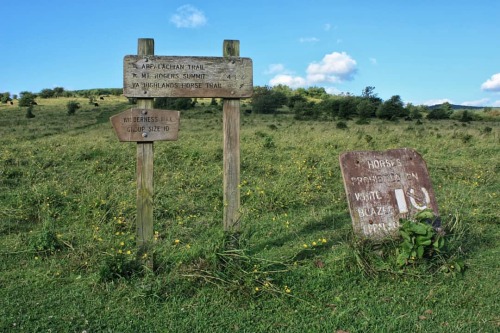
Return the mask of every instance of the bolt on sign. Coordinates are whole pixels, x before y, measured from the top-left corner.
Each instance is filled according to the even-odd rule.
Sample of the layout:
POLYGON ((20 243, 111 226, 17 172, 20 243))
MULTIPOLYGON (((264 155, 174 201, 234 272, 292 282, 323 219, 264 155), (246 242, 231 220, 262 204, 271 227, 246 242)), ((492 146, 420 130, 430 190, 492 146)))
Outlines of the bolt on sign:
POLYGON ((128 97, 197 97, 244 98, 251 97, 253 90, 253 67, 251 58, 229 57, 193 57, 171 56, 152 56, 126 55, 124 59, 124 95, 128 97))
POLYGON ((399 227, 399 219, 411 217, 425 209, 430 209, 438 216, 437 204, 425 161, 415 150, 407 148, 382 151, 359 151, 347 152, 340 155, 340 164, 354 230, 360 236, 374 238, 381 238, 395 234, 399 227))
POLYGON ((177 140, 179 127, 180 111, 153 109, 134 109, 134 108, 112 116, 110 120, 120 142, 165 141, 173 141, 177 140))

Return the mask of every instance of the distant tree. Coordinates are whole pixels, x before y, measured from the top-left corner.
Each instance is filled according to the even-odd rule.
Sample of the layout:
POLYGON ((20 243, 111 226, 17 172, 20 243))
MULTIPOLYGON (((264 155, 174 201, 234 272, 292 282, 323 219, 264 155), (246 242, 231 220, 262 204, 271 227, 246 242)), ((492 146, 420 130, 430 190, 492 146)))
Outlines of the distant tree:
POLYGON ((377 98, 377 94, 374 93, 375 87, 373 86, 368 86, 363 89, 361 97, 366 99, 377 98))
POLYGON ((274 91, 283 93, 288 98, 292 96, 293 94, 293 90, 289 87, 287 85, 279 84, 280 85, 273 86, 272 89, 274 91))
POLYGON ((313 98, 317 98, 322 99, 326 97, 328 95, 324 87, 309 87, 306 92, 307 96, 313 98))
POLYGON ((39 92, 38 96, 41 98, 50 98, 54 97, 55 93, 54 90, 50 89, 46 88, 48 89, 43 89, 39 92))
POLYGON ((339 116, 341 102, 344 97, 331 97, 329 98, 324 100, 320 102, 318 106, 323 114, 328 118, 334 119, 335 118, 339 116))
POLYGON ((63 87, 56 87, 53 89, 54 95, 55 98, 59 97, 63 96, 63 95, 65 91, 63 87))
POLYGON ((19 95, 15 94, 11 97, 15 100, 19 97, 17 96, 19 95))
POLYGON ((358 114, 362 120, 371 117, 376 117, 376 112, 378 108, 382 103, 382 99, 378 97, 378 95, 374 92, 375 88, 374 86, 368 86, 363 89, 361 96, 361 101, 367 101, 370 103, 363 102, 361 107, 358 110, 358 114))
POLYGON ((9 103, 7 102, 11 101, 10 94, 10 92, 3 92, 5 93, 1 93, 0 99, 1 103, 9 103))
POLYGON ((428 113, 427 118, 428 119, 438 120, 443 119, 449 119, 452 114, 453 114, 453 110, 451 104, 447 102, 446 102, 441 105, 440 106, 433 109, 428 113))
POLYGON ((312 119, 317 119, 319 118, 321 113, 319 109, 315 103, 311 101, 303 100, 305 101, 297 101, 294 105, 292 109, 293 110, 295 119, 301 120, 312 119))
POLYGON ((410 119, 414 119, 414 120, 423 118, 422 117, 422 111, 426 111, 426 110, 425 106, 416 106, 411 103, 408 103, 405 107, 406 110, 410 119))
POLYGON ((277 109, 284 105, 286 105, 288 100, 286 96, 283 92, 273 90, 268 86, 261 87, 257 86, 258 87, 254 87, 254 93, 252 99, 252 108, 255 113, 261 113, 265 114, 276 113, 277 109))
POLYGON ((339 108, 338 117, 344 119, 350 119, 356 115, 357 113, 357 108, 358 102, 355 96, 346 96, 340 100, 340 104, 339 108))
POLYGON ((22 91, 24 92, 20 92, 19 106, 22 107, 28 107, 34 104, 36 96, 36 95, 32 93, 27 91, 22 91))
POLYGON ((380 104, 376 112, 376 117, 383 119, 395 119, 399 117, 404 117, 408 116, 408 111, 404 109, 404 105, 399 95, 394 95, 388 100, 380 104))
POLYGON ((288 104, 289 108, 293 109, 295 104, 299 102, 306 102, 307 100, 308 99, 304 96, 299 94, 294 94, 288 97, 288 104))
POLYGON ((356 110, 357 114, 361 119, 365 119, 370 118, 374 116, 377 109, 377 105, 376 107, 369 99, 365 98, 362 98, 357 105, 356 110))

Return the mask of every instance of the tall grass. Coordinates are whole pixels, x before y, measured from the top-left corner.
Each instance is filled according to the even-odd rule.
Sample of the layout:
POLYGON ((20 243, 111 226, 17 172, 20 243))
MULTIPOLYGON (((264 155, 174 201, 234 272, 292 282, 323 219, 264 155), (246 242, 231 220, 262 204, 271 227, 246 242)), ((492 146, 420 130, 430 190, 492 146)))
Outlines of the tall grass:
POLYGON ((107 119, 129 107, 125 99, 109 98, 95 108, 84 99, 73 117, 66 114, 66 99, 42 100, 29 120, 22 109, 0 106, 2 146, 0 150, 0 331, 38 331, 203 332, 343 331, 490 332, 498 329, 498 221, 500 184, 499 123, 474 122, 465 126, 455 121, 413 123, 376 121, 363 125, 348 120, 346 129, 337 129, 335 122, 297 121, 288 116, 241 115, 241 183, 242 231, 237 249, 228 249, 222 227, 222 127, 220 111, 200 108, 182 113, 179 141, 155 143, 154 247, 147 255, 154 257, 154 271, 138 265, 135 249, 135 143, 119 143, 107 119), (390 260, 397 241, 383 245, 358 240, 353 234, 338 161, 339 154, 349 150, 380 150, 411 146, 426 159, 450 246, 450 255, 465 259, 467 271, 452 275, 428 265, 400 270, 393 267, 390 260))

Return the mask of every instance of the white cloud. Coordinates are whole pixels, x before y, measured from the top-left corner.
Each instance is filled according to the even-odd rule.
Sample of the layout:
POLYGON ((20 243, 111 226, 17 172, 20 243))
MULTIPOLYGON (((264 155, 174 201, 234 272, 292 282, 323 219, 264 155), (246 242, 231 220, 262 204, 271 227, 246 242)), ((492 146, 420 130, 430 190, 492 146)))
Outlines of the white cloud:
POLYGON ((177 9, 176 14, 172 15, 169 21, 174 24, 178 28, 195 28, 203 26, 207 23, 207 19, 202 11, 191 5, 183 5, 177 9))
POLYGON ((272 74, 283 73, 287 72, 284 65, 282 64, 271 64, 267 67, 269 68, 263 73, 268 74, 272 74))
POLYGON ((499 73, 492 75, 490 79, 489 79, 481 85, 481 89, 483 90, 490 91, 500 91, 500 73, 499 73))
POLYGON ((307 81, 312 84, 328 82, 333 83, 337 83, 348 80, 352 80, 357 70, 356 68, 357 62, 346 53, 333 52, 333 53, 325 55, 319 63, 314 62, 309 65, 306 71, 307 73, 307 81))
POLYGON ((468 106, 483 106, 487 105, 490 101, 489 98, 483 98, 483 99, 472 101, 466 101, 461 103, 461 105, 468 106))
POLYGON ((435 99, 429 100, 421 104, 430 106, 435 105, 442 104, 446 102, 453 104, 451 100, 446 98, 444 99, 435 99))
POLYGON ((298 40, 302 43, 313 43, 321 41, 318 38, 314 37, 303 37, 298 40))
POLYGON ((498 100, 494 102, 492 104, 493 107, 500 107, 500 100, 498 100))
POLYGON ((304 87, 306 84, 306 80, 303 78, 299 76, 294 76, 286 74, 279 74, 272 78, 269 82, 271 86, 275 86, 281 84, 288 86, 291 88, 296 89, 294 88, 304 87))

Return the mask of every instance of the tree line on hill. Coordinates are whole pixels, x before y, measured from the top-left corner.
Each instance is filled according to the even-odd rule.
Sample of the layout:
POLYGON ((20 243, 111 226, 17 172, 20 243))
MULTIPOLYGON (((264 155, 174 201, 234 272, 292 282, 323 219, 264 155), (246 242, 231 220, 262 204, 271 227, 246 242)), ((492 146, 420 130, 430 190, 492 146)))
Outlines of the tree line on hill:
MULTIPOLYGON (((255 86, 253 95, 251 99, 251 109, 246 109, 245 113, 269 114, 292 113, 297 120, 329 120, 338 119, 347 120, 357 118, 362 122, 374 118, 389 120, 403 119, 408 120, 416 120, 424 118, 431 119, 454 119, 466 122, 479 119, 478 114, 468 110, 454 111, 453 106, 447 103, 431 108, 424 105, 415 106, 409 103, 405 105, 400 96, 396 95, 385 101, 378 97, 373 86, 366 86, 359 96, 348 94, 334 95, 328 94, 323 87, 314 87, 293 89, 284 85, 278 85, 273 87, 265 86, 255 86)), ((197 100, 189 98, 156 98, 155 103, 155 108, 171 108, 179 110, 187 110, 195 107, 197 100)), ((211 106, 218 103, 212 99, 211 106)))
MULTIPOLYGON (((447 102, 440 105, 430 107, 423 105, 404 104, 400 96, 396 95, 384 101, 375 92, 375 87, 369 85, 363 89, 360 95, 347 94, 331 95, 322 87, 314 87, 293 89, 285 85, 271 86, 255 86, 253 95, 251 99, 251 109, 245 109, 247 113, 252 112, 260 114, 276 114, 284 112, 292 113, 297 120, 326 120, 341 119, 345 120, 357 118, 362 122, 372 118, 391 120, 403 119, 408 120, 416 120, 424 118, 431 119, 454 119, 466 122, 480 119, 479 113, 466 109, 454 110, 453 106, 447 102)), ((52 89, 42 89, 38 94, 26 91, 20 92, 19 97, 8 92, 0 93, 0 101, 6 104, 14 99, 18 99, 19 106, 28 107, 36 104, 35 98, 82 97, 91 99, 97 96, 122 95, 123 91, 121 88, 95 89, 68 91, 61 87, 56 87, 52 89)), ((185 110, 195 107, 198 103, 196 98, 155 98, 155 108, 171 108, 179 110, 185 110)), ((217 105, 216 99, 212 98, 211 105, 217 105)), ((131 104, 135 102, 134 98, 129 100, 131 104)))
POLYGON ((111 95, 118 96, 122 95, 124 89, 118 88, 111 88, 80 90, 73 90, 75 91, 66 90, 62 87, 56 87, 52 89, 46 88, 37 93, 26 91, 22 91, 18 95, 7 92, 0 93, 0 102, 5 104, 17 99, 20 107, 27 107, 36 104, 35 99, 38 98, 45 99, 49 98, 70 97, 83 97, 88 98, 94 96, 107 96, 111 95))
POLYGON ((253 112, 260 113, 274 114, 284 107, 288 109, 296 119, 303 120, 315 119, 319 120, 340 119, 347 120, 357 118, 361 121, 376 118, 388 120, 404 119, 409 120, 416 120, 424 118, 431 119, 454 119, 468 122, 479 118, 477 114, 467 110, 454 111, 452 105, 448 103, 444 103, 437 107, 431 109, 424 105, 405 104, 399 95, 395 95, 384 101, 375 92, 375 86, 366 86, 358 96, 350 94, 332 95, 327 93, 325 89, 321 87, 299 88, 295 90, 283 85, 273 86, 255 87, 252 102, 253 112))

